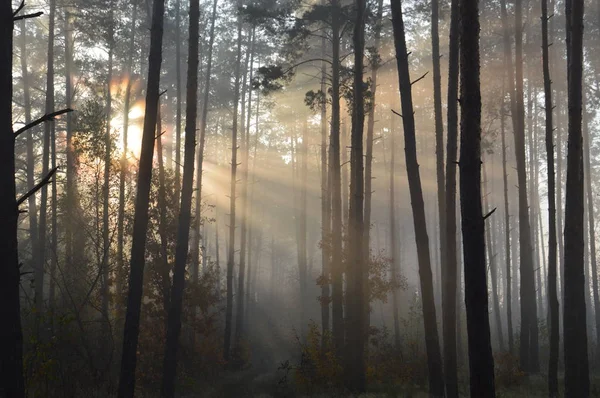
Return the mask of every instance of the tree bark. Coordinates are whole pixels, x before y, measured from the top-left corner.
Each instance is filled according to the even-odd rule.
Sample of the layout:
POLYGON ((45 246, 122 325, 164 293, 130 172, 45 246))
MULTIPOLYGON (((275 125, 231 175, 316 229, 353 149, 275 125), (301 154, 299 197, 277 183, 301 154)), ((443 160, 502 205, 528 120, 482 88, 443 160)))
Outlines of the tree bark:
MULTIPOLYGON (((390 145, 391 149, 390 166, 390 178, 389 182, 390 196, 390 230, 391 260, 391 277, 393 281, 399 281, 400 255, 398 248, 396 229, 396 219, 395 210, 396 206, 395 191, 395 139, 393 118, 392 117, 390 130, 391 140, 390 145)), ((392 294, 393 325, 394 329, 394 339, 395 347, 398 351, 401 347, 401 340, 399 314, 399 310, 398 289, 393 289, 392 294)))
POLYGON ((237 167, 238 113, 240 98, 240 89, 242 45, 242 21, 241 16, 238 16, 237 37, 237 51, 235 71, 234 98, 234 103, 232 127, 232 151, 231 170, 230 193, 229 234, 227 268, 227 295, 224 344, 224 357, 225 361, 230 361, 230 356, 233 307, 233 280, 235 245, 236 204, 237 167))
POLYGON ((485 251, 485 218, 482 212, 481 187, 481 112, 479 32, 478 0, 461 0, 460 5, 461 20, 460 31, 460 61, 461 69, 460 78, 461 117, 460 176, 461 220, 463 235, 463 244, 465 287, 465 300, 467 317, 470 381, 470 392, 472 397, 495 397, 494 365, 490 337, 485 251))
POLYGON ((459 68, 459 0, 451 0, 451 14, 449 40, 447 119, 447 155, 445 181, 445 202, 447 211, 445 236, 446 248, 445 271, 443 268, 442 299, 443 323, 444 361, 445 384, 447 398, 458 398, 457 353, 457 281, 458 277, 456 208, 456 172, 458 125, 458 90, 459 68))
POLYGON ((558 378, 559 338, 559 304, 557 294, 557 242, 556 219, 556 188, 554 166, 553 119, 553 106, 549 60, 548 19, 549 21, 547 0, 541 0, 542 54, 542 59, 544 86, 545 130, 545 142, 547 157, 548 199, 548 223, 549 227, 548 236, 548 292, 549 314, 549 352, 548 375, 548 389, 550 398, 559 397, 558 378))
POLYGON ((432 276, 428 234, 427 233, 423 195, 417 156, 415 126, 410 76, 409 72, 408 55, 406 45, 401 0, 392 0, 392 20, 401 100, 405 141, 405 148, 406 164, 412 208, 419 267, 420 283, 422 297, 426 346, 429 374, 429 387, 431 396, 440 397, 444 396, 444 385, 441 354, 437 329, 437 323, 432 276))
POLYGON ((176 57, 175 61, 176 92, 176 115, 175 126, 176 130, 175 145, 175 203, 179 204, 179 200, 181 184, 181 132, 182 107, 181 104, 182 91, 181 86, 181 34, 181 22, 180 11, 181 5, 180 0, 176 0, 175 7, 175 47, 176 57))
POLYGON ((368 278, 368 270, 364 252, 365 248, 363 241, 365 232, 364 217, 364 183, 363 144, 364 122, 363 65, 365 38, 365 26, 366 0, 355 0, 356 16, 353 35, 354 59, 352 126, 351 137, 351 155, 349 215, 349 259, 347 267, 347 316, 346 320, 347 330, 347 365, 346 369, 347 385, 351 391, 362 392, 366 391, 366 373, 365 348, 367 341, 367 325, 365 321, 365 301, 367 301, 365 278, 368 278))
POLYGON ((181 329, 182 303, 185 285, 185 269, 188 257, 191 214, 196 138, 197 101, 199 56, 198 52, 200 11, 199 0, 190 0, 189 7, 188 72, 187 70, 186 119, 184 159, 184 165, 181 196, 181 204, 178 219, 178 224, 174 270, 167 330, 163 367, 163 377, 160 395, 164 398, 170 398, 174 397, 177 365, 177 354, 179 346, 179 337, 181 329))
POLYGON ((5 327, 0 328, 0 394, 9 397, 21 398, 25 396, 23 372, 23 338, 21 326, 19 293, 20 277, 17 234, 18 210, 16 199, 15 174, 15 139, 12 126, 12 94, 13 28, 14 28, 12 4, 10 0, 0 1, 0 167, 1 171, 0 176, 0 257, 4 263, 0 268, 0 315, 5 327))
POLYGON ((337 356, 341 356, 344 343, 343 285, 342 242, 342 204, 341 181, 340 146, 340 43, 341 6, 339 0, 332 0, 332 89, 331 93, 332 107, 329 166, 330 170, 330 181, 329 186, 331 197, 331 220, 332 224, 331 236, 332 247, 331 256, 332 310, 332 332, 334 348, 337 356))
POLYGON ((565 213, 564 248, 565 267, 564 274, 564 312, 563 317, 565 376, 565 397, 589 397, 589 374, 585 299, 586 289, 584 285, 584 237, 583 233, 584 195, 583 157, 582 142, 582 88, 583 56, 583 0, 569 0, 565 3, 567 24, 568 88, 568 107, 569 111, 568 134, 567 169, 565 213))
POLYGON ((522 369, 527 372, 539 372, 538 335, 537 310, 535 291, 535 278, 533 264, 531 233, 527 192, 527 184, 525 150, 525 128, 523 94, 523 79, 522 0, 516 0, 515 7, 515 40, 516 86, 515 97, 516 125, 514 130, 517 167, 519 204, 520 277, 521 314, 520 349, 520 364, 522 369))
MULTIPOLYGON (((321 256, 322 263, 321 286, 321 295, 320 299, 321 311, 322 333, 321 349, 324 354, 327 348, 326 343, 330 328, 330 313, 331 255, 331 248, 328 243, 331 237, 331 197, 328 183, 329 169, 327 162, 327 101, 322 101, 320 109, 321 145, 320 149, 321 171, 321 256)), ((326 84, 327 68, 326 63, 324 60, 321 65, 321 92, 325 95, 327 88, 326 84)), ((324 36, 321 43, 322 49, 322 57, 325 58, 326 50, 326 39, 324 36)))
MULTIPOLYGON (((117 233, 117 266, 116 287, 117 294, 120 294, 123 290, 124 269, 125 265, 124 251, 125 227, 124 223, 125 217, 125 205, 126 183, 128 176, 128 162, 127 158, 128 144, 129 114, 131 101, 133 57, 135 46, 135 37, 137 18, 137 4, 133 2, 132 18, 131 29, 129 38, 128 57, 126 66, 127 82, 124 100, 123 119, 122 142, 123 147, 120 162, 119 201, 118 210, 117 233)), ((116 299, 116 316, 118 320, 122 319, 123 307, 120 299, 116 299)))
POLYGON ((118 396, 120 398, 130 398, 134 396, 135 384, 135 373, 137 358, 137 349, 139 333, 139 328, 145 259, 146 236, 148 224, 148 212, 152 173, 152 164, 155 141, 155 129, 157 117, 159 94, 160 73, 162 58, 164 0, 154 0, 153 7, 150 48, 146 97, 146 103, 141 152, 138 173, 137 192, 134 219, 130 264, 129 287, 124 333, 118 396))

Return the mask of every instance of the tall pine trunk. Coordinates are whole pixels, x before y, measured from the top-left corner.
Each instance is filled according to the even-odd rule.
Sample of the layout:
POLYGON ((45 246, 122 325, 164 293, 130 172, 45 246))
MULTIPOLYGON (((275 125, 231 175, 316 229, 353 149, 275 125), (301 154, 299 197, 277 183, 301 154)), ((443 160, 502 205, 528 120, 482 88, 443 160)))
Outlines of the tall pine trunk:
POLYGON ((12 4, 11 0, 2 0, 0 4, 0 171, 0 230, 0 257, 3 263, 0 269, 0 315, 4 325, 0 330, 0 394, 9 397, 21 398, 25 396, 23 372, 23 338, 21 326, 19 293, 20 285, 20 275, 18 255, 17 227, 18 221, 18 209, 16 201, 15 172, 15 139, 13 131, 12 110, 12 93, 13 29, 14 28, 12 4))
POLYGON ((242 54, 242 21, 241 16, 238 16, 237 29, 237 52, 235 70, 234 99, 234 104, 232 126, 232 141, 231 146, 232 150, 231 167, 230 190, 229 237, 228 246, 227 269, 227 294, 224 345, 224 360, 229 361, 230 355, 232 327, 233 305, 233 281, 235 246, 236 205, 237 166, 238 124, 238 113, 240 97, 241 60, 242 54))
POLYGON ((198 64, 199 21, 200 15, 199 0, 190 0, 189 11, 188 69, 187 74, 186 115, 185 140, 183 175, 181 195, 181 204, 178 219, 178 224, 173 282, 167 325, 167 332, 163 368, 163 377, 161 389, 161 397, 166 398, 174 397, 177 363, 177 354, 179 346, 179 337, 181 330, 182 304, 185 284, 185 270, 188 256, 194 169, 196 136, 198 74, 198 64))
POLYGON ((545 142, 547 157, 548 203, 548 223, 549 227, 548 236, 548 279, 547 284, 548 288, 549 320, 549 348, 548 381, 549 397, 553 398, 559 396, 558 381, 559 337, 559 303, 557 295, 557 242, 556 219, 556 186, 554 169, 553 114, 553 107, 551 81, 549 63, 548 19, 549 21, 547 0, 541 0, 542 53, 542 60, 544 85, 545 129, 545 142))
POLYGON ((447 211, 445 236, 446 248, 445 270, 441 269, 443 276, 442 289, 443 331, 444 353, 444 366, 446 394, 448 398, 458 398, 457 353, 457 282, 458 276, 456 202, 456 171, 458 128, 458 90, 459 68, 459 0, 451 0, 451 14, 449 40, 448 80, 447 107, 447 155, 445 181, 445 202, 447 211))
POLYGON ((589 372, 585 296, 587 290, 584 285, 584 237, 583 233, 584 195, 583 157, 582 140, 582 84, 583 62, 583 0, 566 0, 568 76, 568 107, 569 111, 568 126, 567 176, 566 189, 564 245, 565 268, 564 273, 564 311, 563 315, 565 378, 565 397, 589 397, 589 372))
POLYGON ((465 300, 467 315, 467 325, 470 379, 470 393, 472 397, 495 397, 494 364, 491 345, 488 306, 488 297, 485 252, 485 218, 482 212, 481 185, 481 110, 479 32, 480 27, 478 0, 461 0, 460 5, 461 22, 460 35, 460 87, 461 109, 460 184, 461 220, 463 235, 463 244, 465 287, 465 300))
POLYGON ((340 357, 344 344, 343 281, 342 246, 342 193, 341 189, 340 138, 340 44, 341 6, 339 0, 332 0, 332 89, 331 93, 332 107, 329 166, 330 170, 330 177, 329 186, 331 198, 331 267, 332 303, 332 332, 333 342, 336 354, 340 357))
POLYGON ((353 106, 352 110, 350 190, 349 207, 349 246, 348 250, 349 258, 347 266, 347 315, 346 319, 347 331, 347 358, 346 369, 347 385, 351 391, 363 392, 366 390, 366 371, 365 348, 367 341, 367 326, 365 320, 365 300, 367 303, 365 278, 368 278, 368 271, 364 253, 365 247, 363 243, 364 235, 364 175, 363 144, 364 122, 363 66, 364 60, 366 0, 356 0, 354 4, 356 8, 356 16, 353 35, 354 58, 353 83, 353 106))
POLYGON ((138 171, 138 179, 130 263, 129 290, 127 298, 127 308, 124 329, 123 345, 118 393, 118 398, 130 398, 134 396, 135 386, 135 372, 137 360, 137 352, 145 259, 146 235, 147 235, 149 199, 151 185, 155 139, 155 131, 158 109, 160 74, 162 55, 164 0, 154 0, 153 6, 148 74, 146 96, 146 103, 141 152, 138 171))
POLYGON ((401 0, 392 0, 392 20, 401 100, 402 118, 404 128, 406 165, 412 209, 419 267, 420 284, 422 300, 427 357, 428 361, 430 395, 436 397, 444 397, 444 384, 442 366, 442 361, 439 343, 430 256, 429 239, 426 228, 426 222, 422 188, 419 167, 417 159, 416 134, 412 96, 412 84, 410 78, 408 58, 409 54, 406 45, 401 0))
MULTIPOLYGON (((135 37, 137 18, 137 5, 134 1, 133 6, 131 28, 128 46, 129 51, 126 66, 127 82, 124 99, 122 140, 122 152, 120 162, 119 195, 117 230, 117 256, 116 291, 118 296, 123 291, 123 285, 125 260, 124 256, 125 222, 125 207, 126 181, 128 177, 128 161, 127 159, 128 143, 129 116, 131 100, 132 82, 133 58, 135 46, 135 37)), ((116 316, 119 321, 122 317, 123 307, 121 300, 117 300, 116 305, 116 316)))
POLYGON ((516 83, 514 107, 516 118, 513 125, 515 128, 514 132, 517 167, 519 207, 520 290, 521 302, 520 353, 520 364, 522 369, 527 372, 539 372, 538 333, 537 312, 533 252, 527 192, 527 185, 525 147, 525 119, 523 84, 523 41, 522 0, 515 0, 515 79, 516 83))

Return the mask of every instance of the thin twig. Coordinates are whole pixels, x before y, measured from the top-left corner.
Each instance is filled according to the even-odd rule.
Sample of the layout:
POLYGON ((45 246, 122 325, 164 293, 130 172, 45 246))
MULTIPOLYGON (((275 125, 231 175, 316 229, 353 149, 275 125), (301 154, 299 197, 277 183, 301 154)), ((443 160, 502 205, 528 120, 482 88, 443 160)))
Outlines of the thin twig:
POLYGON ((428 75, 429 71, 428 71, 420 77, 415 80, 416 81, 411 82, 411 86, 415 84, 426 77, 428 75))

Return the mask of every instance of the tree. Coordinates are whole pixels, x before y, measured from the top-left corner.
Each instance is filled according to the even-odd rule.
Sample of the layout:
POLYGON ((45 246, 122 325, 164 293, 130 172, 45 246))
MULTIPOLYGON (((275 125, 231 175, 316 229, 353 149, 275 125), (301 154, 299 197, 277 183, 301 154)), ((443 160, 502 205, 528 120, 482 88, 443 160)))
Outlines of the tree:
POLYGON ((164 0, 154 0, 153 5, 146 99, 146 105, 143 129, 142 145, 138 173, 138 180, 130 263, 129 288, 127 299, 127 303, 118 394, 119 398, 133 397, 135 388, 135 373, 137 358, 137 347, 138 343, 145 256, 146 237, 148 225, 148 211, 155 137, 155 128, 157 120, 159 94, 160 72, 162 60, 163 21, 164 9, 164 0))
POLYGON ((238 117, 238 113, 240 98, 241 60, 242 52, 242 18, 238 14, 237 31, 237 52, 235 68, 234 101, 232 128, 232 145, 230 195, 229 232, 229 241, 227 263, 227 295, 224 344, 224 359, 229 362, 230 356, 233 308, 233 275, 235 247, 236 204, 237 164, 238 117))
POLYGON ((547 155, 548 193, 548 223, 549 227, 548 234, 548 288, 550 347, 548 371, 548 385, 550 397, 558 397, 558 366, 559 344, 559 304, 557 294, 557 242, 556 219, 556 196, 554 163, 553 122, 553 106, 549 59, 548 22, 549 18, 547 0, 541 0, 542 54, 544 89, 545 127, 545 143, 547 155))
POLYGON ((445 269, 442 288, 443 334, 444 350, 444 366, 446 393, 449 398, 458 398, 457 361, 457 272, 457 245, 456 206, 456 172, 458 125, 458 88, 459 66, 459 0, 452 0, 451 4, 448 73, 447 128, 447 155, 445 180, 446 208, 451 210, 446 213, 446 250, 445 269))
POLYGON ((174 397, 177 362, 177 356, 181 326, 182 303, 185 283, 185 269, 188 257, 189 238, 191 219, 191 207, 193 186, 196 137, 198 74, 198 63, 199 20, 200 16, 199 0, 190 0, 189 11, 188 69, 187 73, 186 116, 185 141, 183 173, 181 196, 181 204, 179 213, 173 282, 167 325, 167 331, 163 367, 163 377, 161 389, 161 396, 167 398, 174 397))
POLYGON ((587 289, 584 284, 584 236, 583 232, 584 216, 584 185, 582 135, 582 83, 583 61, 583 0, 568 0, 565 4, 567 23, 568 95, 568 140, 565 212, 564 249, 565 266, 564 275, 564 309, 563 316, 565 383, 565 397, 589 397, 589 373, 585 297, 587 289))
POLYGON ((347 275, 347 316, 346 320, 347 332, 346 336, 347 357, 346 370, 347 386, 353 391, 364 392, 366 388, 366 374, 365 345, 367 341, 367 325, 365 321, 364 300, 369 301, 365 296, 365 284, 364 279, 368 277, 367 264, 364 251, 365 247, 363 243, 365 226, 363 217, 364 201, 364 181, 363 148, 364 118, 363 65, 365 38, 365 24, 366 0, 355 0, 356 18, 354 24, 353 43, 354 51, 353 90, 351 148, 351 169, 349 215, 349 257, 347 275))
POLYGON ((0 269, 0 314, 5 325, 0 329, 0 394, 9 397, 21 398, 25 396, 23 372, 23 338, 21 326, 19 291, 20 277, 17 235, 18 211, 16 196, 15 175, 15 137, 12 126, 12 74, 13 30, 14 26, 12 4, 11 0, 2 0, 0 4, 0 165, 1 171, 0 179, 0 255, 3 260, 0 269))
POLYGON ((430 395, 437 397, 444 397, 444 386, 441 355, 436 320, 436 315, 429 245, 429 240, 426 228, 426 222, 422 188, 417 157, 415 125, 412 96, 412 83, 410 77, 408 59, 409 54, 406 47, 401 0, 392 0, 392 21, 400 91, 403 124, 404 128, 406 165, 409 185, 417 249, 425 331, 426 348, 428 361, 430 395))
POLYGON ((463 244, 465 287, 465 299, 467 314, 467 323, 470 377, 470 392, 472 397, 495 397, 494 372, 494 365, 490 337, 485 251, 485 220, 491 213, 484 217, 482 211, 481 187, 481 96, 479 76, 480 72, 479 59, 479 14, 478 0, 461 0, 460 5, 461 22, 460 27, 460 61, 461 135, 460 160, 459 164, 460 176, 461 220, 463 235, 463 244))
POLYGON ((521 309, 520 350, 520 364, 522 369, 527 372, 539 372, 538 334, 537 311, 534 269, 532 251, 530 220, 527 193, 527 184, 525 150, 525 129, 523 93, 523 43, 522 0, 515 0, 515 78, 516 84, 514 106, 516 118, 513 122, 517 168, 519 205, 520 281, 521 309))

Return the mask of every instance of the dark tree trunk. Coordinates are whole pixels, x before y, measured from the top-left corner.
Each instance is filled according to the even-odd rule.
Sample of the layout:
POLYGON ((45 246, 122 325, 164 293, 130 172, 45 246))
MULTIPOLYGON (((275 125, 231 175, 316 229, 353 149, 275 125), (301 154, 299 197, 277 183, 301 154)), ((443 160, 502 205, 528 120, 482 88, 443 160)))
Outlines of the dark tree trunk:
POLYGON ((516 111, 516 119, 513 123, 515 143, 515 149, 517 165, 519 208, 520 289, 521 303, 520 358, 520 364, 522 369, 527 372, 539 372, 538 334, 537 312, 533 254, 532 250, 531 233, 527 192, 527 184, 525 150, 525 128, 523 94, 523 41, 522 0, 516 0, 515 7, 515 54, 516 73, 515 77, 516 85, 514 110, 516 111))
POLYGON ((460 29, 460 82, 461 114, 460 181, 461 220, 463 235, 463 244, 465 287, 465 300, 467 315, 467 325, 470 379, 470 393, 472 397, 495 397, 494 366, 490 337, 485 251, 485 218, 482 212, 481 187, 481 112, 479 32, 480 27, 478 0, 461 0, 460 5, 461 22, 460 29))
MULTIPOLYGON (((128 138, 129 116, 131 100, 132 80, 133 56, 135 48, 135 37, 137 17, 137 5, 134 1, 133 6, 131 29, 129 40, 129 50, 126 68, 127 79, 127 84, 125 93, 123 114, 122 151, 120 163, 119 199, 117 229, 117 261, 116 286, 117 298, 123 290, 123 285, 125 261, 124 255, 125 209, 126 181, 128 177, 128 162, 127 158, 128 146, 128 138)), ((122 319, 123 307, 120 299, 116 299, 116 316, 118 320, 122 319)))
MULTIPOLYGON (((324 354, 327 348, 326 345, 327 338, 330 328, 330 286, 331 254, 330 247, 327 242, 331 239, 331 197, 328 183, 329 169, 327 163, 327 101, 322 101, 320 108, 321 145, 320 149, 321 171, 321 247, 322 271, 320 283, 321 285, 321 295, 320 299, 321 311, 322 333, 322 340, 321 349, 324 354)), ((321 67, 321 91, 324 95, 327 89, 326 82, 327 71, 326 62, 323 61, 321 67)), ((326 38, 322 38, 322 55, 325 59, 326 49, 326 38)))
POLYGON ((3 263, 0 269, 0 315, 4 325, 0 330, 0 396, 20 398, 25 397, 23 371, 23 338, 21 326, 19 293, 20 277, 17 235, 18 211, 16 200, 15 175, 15 140, 12 125, 12 80, 13 30, 14 26, 12 4, 10 0, 0 1, 0 167, 1 171, 0 176, 0 257, 3 263))
POLYGON ((253 54, 253 36, 248 28, 248 41, 246 55, 244 64, 241 97, 241 149, 242 154, 241 169, 240 218, 240 240, 239 263, 238 288, 236 294, 237 297, 236 302, 237 306, 236 313, 235 333, 236 347, 238 351, 238 359, 241 359, 240 355, 240 344, 244 334, 243 328, 244 324, 244 308, 246 272, 248 223, 247 222, 247 205, 249 154, 249 136, 245 128, 246 122, 246 90, 248 89, 247 78, 247 74, 249 63, 250 54, 253 54))
MULTIPOLYGON (((36 318, 36 333, 39 333, 39 323, 44 310, 44 278, 46 258, 47 240, 47 219, 48 197, 48 185, 44 184, 41 189, 40 213, 39 226, 39 249, 38 262, 34 271, 35 296, 36 318)), ((49 24, 47 72, 45 110, 45 115, 54 112, 54 37, 55 15, 55 2, 51 0, 50 5, 49 24)), ((52 122, 47 120, 44 124, 44 130, 42 164, 42 176, 46 176, 49 172, 50 160, 50 146, 52 122)))
MULTIPOLYGON (((23 105, 25 116, 25 124, 31 123, 31 105, 30 84, 27 63, 27 44, 26 21, 21 19, 20 50, 21 70, 23 89, 23 105)), ((33 265, 37 264, 37 257, 39 252, 36 195, 31 195, 28 199, 28 205, 29 231, 31 244, 32 262, 33 265)), ((34 146, 33 130, 31 128, 27 133, 27 186, 28 190, 32 189, 35 184, 35 169, 34 146)))
POLYGON ((168 256, 167 215, 164 156, 163 146, 162 141, 163 137, 161 107, 160 98, 159 99, 157 113, 156 139, 158 168, 159 176, 158 197, 159 223, 158 227, 160 244, 160 251, 159 256, 161 261, 159 267, 160 282, 162 290, 163 303, 163 307, 165 315, 165 327, 167 327, 167 317, 170 306, 170 293, 171 287, 170 268, 168 256))
POLYGON ((433 77, 434 116, 436 151, 436 173, 439 226, 439 252, 440 282, 443 283, 443 276, 445 275, 447 254, 446 231, 446 216, 447 218, 446 206, 444 164, 444 147, 442 105, 440 60, 439 27, 439 0, 431 0, 431 32, 432 54, 433 77))
MULTIPOLYGON (((488 261, 490 274, 492 295, 492 308, 494 313, 497 338, 499 346, 499 351, 503 352, 505 350, 504 345, 499 298, 499 291, 496 261, 497 254, 494 250, 494 245, 495 241, 494 232, 495 224, 492 219, 485 235, 485 241, 488 257, 488 261)), ((487 182, 487 172, 484 164, 483 169, 483 184, 484 206, 487 215, 491 210, 488 199, 487 182)))
POLYGON ((447 211, 445 236, 446 248, 445 270, 442 270, 443 277, 442 292, 443 328, 444 354, 444 367, 446 392, 447 398, 458 398, 457 353, 457 281, 458 277, 456 207, 456 172, 458 125, 458 90, 459 68, 459 0, 451 0, 451 13, 449 47, 448 76, 447 125, 447 155, 445 181, 445 202, 447 211))
POLYGON ((549 314, 549 346, 548 383, 549 398, 559 397, 558 378, 559 338, 559 304, 557 294, 557 242, 556 219, 556 196, 554 164, 553 121, 553 107, 551 81, 549 65, 549 48, 550 44, 548 38, 548 11, 547 0, 541 0, 542 52, 544 91, 545 100, 544 104, 545 112, 545 143, 547 155, 548 201, 548 222, 549 226, 548 239, 548 292, 549 314))
MULTIPOLYGON (((389 182, 390 196, 390 241, 392 258, 391 259, 391 277, 393 281, 398 281, 399 276, 400 262, 401 261, 397 239, 396 228, 396 219, 395 210, 396 206, 395 191, 395 139, 393 117, 390 130, 391 140, 390 145, 391 149, 390 166, 390 178, 389 182)), ((392 301, 394 337, 395 348, 399 350, 401 347, 401 340, 399 314, 398 288, 392 291, 392 301)))
POLYGON ((163 21, 164 11, 164 0, 154 0, 153 7, 150 48, 146 97, 146 105, 139 167, 130 263, 129 288, 124 333, 120 375, 118 394, 119 398, 129 398, 134 396, 135 384, 135 373, 137 358, 137 347, 138 343, 145 256, 146 237, 148 224, 148 212, 152 173, 152 165, 155 141, 155 129, 157 118, 159 94, 160 72, 162 60, 163 21))
POLYGON ((181 185, 181 123, 182 125, 181 116, 182 112, 181 99, 182 95, 181 82, 181 30, 181 22, 180 11, 181 5, 180 0, 176 0, 175 7, 175 47, 176 57, 175 61, 176 93, 176 115, 175 126, 176 130, 175 145, 175 203, 179 204, 179 198, 181 185))
POLYGON ((444 384, 442 366, 442 361, 439 343, 431 267, 429 240, 426 228, 426 222, 422 188, 417 155, 415 125, 410 77, 403 18, 401 0, 392 0, 392 20, 399 81, 403 124, 404 128, 406 165, 413 216, 418 259, 421 291, 422 296, 426 347, 428 362, 430 395, 437 397, 444 397, 444 384))
POLYGON ((584 285, 584 238, 583 231, 584 217, 584 188, 582 134, 582 87, 583 55, 583 0, 566 0, 568 75, 568 106, 569 112, 568 135, 567 170, 565 213, 564 248, 565 267, 564 274, 564 311, 563 315, 565 378, 565 397, 589 397, 589 372, 585 296, 587 290, 584 285))
POLYGON ((342 206, 341 183, 340 143, 340 42, 341 6, 339 0, 332 0, 332 92, 331 96, 332 102, 332 110, 329 165, 330 171, 330 179, 329 186, 331 198, 331 220, 332 224, 331 235, 331 272, 332 294, 332 330, 333 342, 336 354, 340 357, 344 344, 343 293, 343 282, 342 277, 343 273, 342 254, 342 206))
POLYGON ((242 21, 241 16, 238 16, 237 29, 237 51, 235 71, 234 100, 234 104, 232 126, 232 149, 231 172, 230 191, 229 236, 227 266, 227 295, 224 344, 224 357, 225 361, 229 361, 230 355, 232 327, 233 305, 233 280, 235 245, 236 204, 237 166, 238 113, 240 98, 240 89, 242 46, 242 21))
MULTIPOLYGON (((378 55, 372 58, 371 65, 371 81, 370 85, 372 97, 370 105, 368 109, 366 145, 365 164, 364 195, 364 235, 363 242, 364 246, 363 253, 365 257, 364 264, 368 267, 370 260, 370 239, 372 196, 372 172, 373 154, 374 132, 376 103, 377 81, 377 76, 381 61, 378 55)), ((378 0, 376 14, 374 24, 374 48, 379 56, 381 30, 382 26, 383 0, 378 0)), ((370 300, 366 299, 364 303, 365 321, 366 330, 369 330, 370 320, 370 300)), ((367 276, 364 280, 365 284, 364 291, 366 297, 370 296, 367 270, 367 276)))
POLYGON ((590 252, 589 254, 591 266, 590 278, 592 279, 592 288, 594 312, 594 319, 596 334, 596 350, 593 357, 600 360, 600 301, 598 289, 598 285, 595 230, 594 208, 592 182, 591 166, 590 155, 591 157, 590 144, 591 137, 588 122, 588 118, 585 101, 585 95, 583 95, 583 151, 585 166, 584 176, 587 189, 587 211, 589 226, 589 240, 590 252))
POLYGON ((365 38, 364 39, 365 26, 366 0, 356 0, 354 4, 356 8, 356 16, 353 35, 354 60, 352 126, 351 139, 351 167, 349 211, 349 257, 347 275, 347 314, 346 321, 347 331, 346 335, 347 353, 346 375, 348 388, 353 391, 362 392, 366 391, 366 373, 365 346, 367 342, 367 331, 365 319, 365 301, 369 302, 365 295, 365 278, 368 278, 368 271, 366 266, 363 240, 365 227, 363 218, 364 204, 364 185, 363 144, 364 122, 363 65, 365 38))
POLYGON ((180 213, 179 211, 174 271, 170 305, 168 316, 166 341, 163 368, 163 377, 160 395, 164 398, 174 397, 177 365, 177 354, 179 346, 179 337, 181 329, 182 303, 185 284, 185 271, 188 255, 191 218, 191 209, 194 173, 196 134, 198 75, 198 64, 199 21, 200 15, 199 0, 189 0, 189 29, 188 52, 187 88, 186 101, 186 120, 183 174, 180 213))
MULTIPOLYGON (((105 334, 109 333, 108 327, 109 311, 109 253, 110 249, 109 232, 109 200, 111 161, 111 127, 112 103, 111 86, 113 62, 113 18, 113 14, 111 11, 109 21, 108 66, 108 70, 106 88, 106 115, 105 148, 103 186, 102 191, 103 198, 102 245, 102 282, 101 289, 102 305, 101 309, 105 324, 105 334)), ((108 6, 112 8, 113 4, 109 1, 108 6)))
POLYGON ((511 277, 512 273, 511 266, 510 221, 508 191, 507 158, 506 133, 504 107, 504 102, 503 100, 501 117, 501 134, 502 156, 503 182, 504 206, 504 222, 505 244, 505 276, 506 290, 505 303, 507 315, 508 348, 510 353, 514 353, 514 343, 512 319, 512 286, 511 277))

